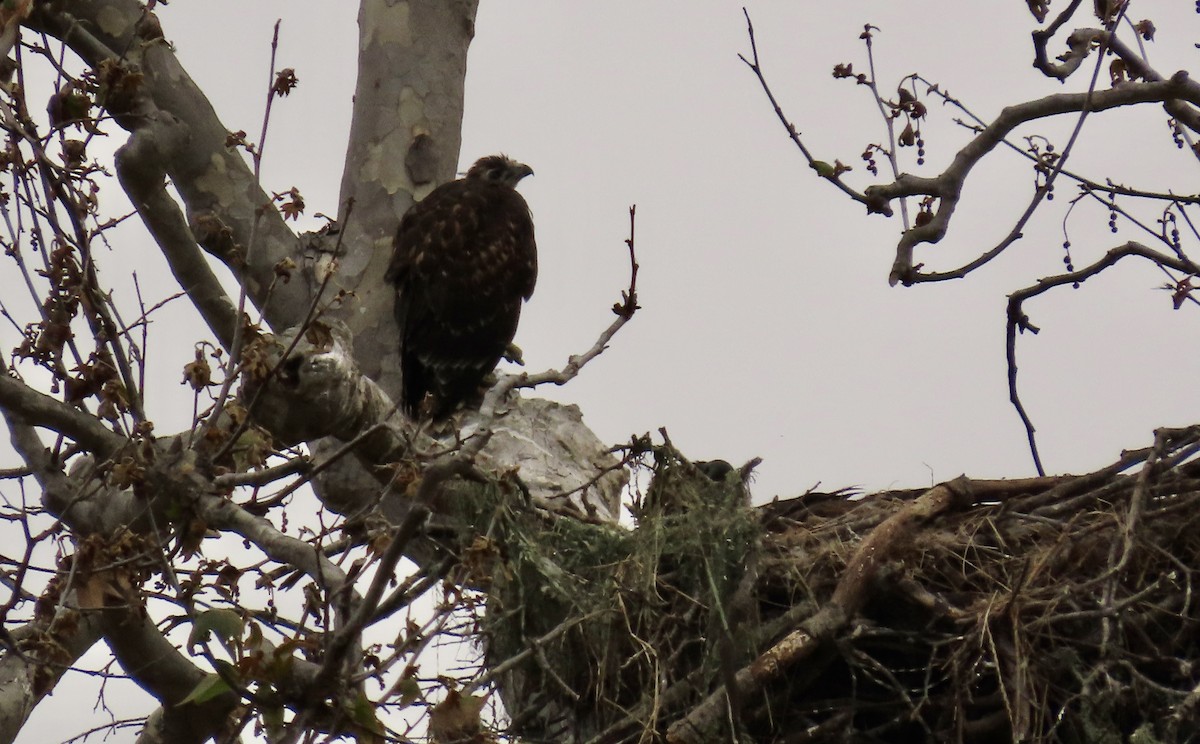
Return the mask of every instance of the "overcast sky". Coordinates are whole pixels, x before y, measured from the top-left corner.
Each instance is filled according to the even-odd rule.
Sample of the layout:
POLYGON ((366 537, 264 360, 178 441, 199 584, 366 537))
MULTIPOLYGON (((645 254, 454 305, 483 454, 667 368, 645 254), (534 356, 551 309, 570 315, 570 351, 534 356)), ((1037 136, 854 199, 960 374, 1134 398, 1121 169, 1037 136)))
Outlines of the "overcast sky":
MULTIPOLYGON (((786 138, 753 77, 736 55, 749 49, 740 4, 724 2, 583 4, 544 2, 482 3, 470 59, 462 164, 500 150, 534 166, 537 175, 521 185, 536 217, 542 274, 517 336, 531 370, 556 365, 590 345, 627 279, 627 207, 637 203, 642 313, 578 380, 545 394, 581 405, 587 422, 608 442, 664 426, 689 457, 738 461, 763 456, 755 497, 795 495, 820 480, 826 486, 915 486, 959 475, 1016 476, 1033 472, 1022 428, 1008 401, 1004 363, 1004 308, 1007 293, 1061 267, 1063 203, 1048 204, 1012 252, 968 281, 904 289, 886 285, 900 220, 871 216, 816 177, 786 138)), ((750 4, 765 69, 783 106, 819 157, 853 165, 852 183, 869 183, 858 154, 883 137, 880 119, 864 89, 830 75, 838 61, 866 68, 859 32, 867 21, 881 27, 876 44, 880 82, 889 91, 907 73, 919 71, 989 120, 1006 103, 1065 90, 1030 67, 1032 19, 1024 2, 858 2, 750 4)), ((1021 390, 1039 429, 1046 467, 1055 472, 1092 469, 1149 440, 1153 426, 1193 422, 1200 406, 1176 392, 1196 379, 1197 361, 1177 339, 1194 328, 1193 312, 1172 312, 1159 274, 1142 267, 1031 304, 1042 335, 1020 339, 1021 390)), ((311 211, 335 212, 354 76, 355 18, 347 4, 314 4, 301 16, 284 2, 173 4, 161 10, 168 35, 231 129, 258 130, 272 22, 284 18, 278 64, 296 68, 301 87, 276 109, 265 171, 268 189, 301 188, 311 211)), ((1177 155, 1160 111, 1149 109, 1110 126, 1093 116, 1072 164, 1096 178, 1195 192, 1195 162, 1177 155)), ((954 267, 998 241, 1031 195, 1032 173, 1015 155, 1001 154, 975 173, 949 238, 917 257, 934 267, 954 267)), ((1149 58, 1166 74, 1194 63, 1200 31, 1191 3, 1133 3, 1131 17, 1153 17, 1159 30, 1149 58)), ((1078 266, 1137 232, 1108 233, 1104 211, 1080 207, 1069 223, 1078 266)), ((931 102, 925 174, 940 170, 967 138, 949 111, 931 102)), ((1073 119, 1020 131, 1053 135, 1061 149, 1073 119)))
MULTIPOLYGON (((577 405, 600 438, 613 443, 665 426, 684 453, 695 459, 764 457, 754 491, 758 500, 799 494, 811 486, 915 487, 965 474, 981 477, 1026 476, 1034 472, 1020 423, 1008 402, 1004 363, 1005 295, 1062 268, 1062 213, 1071 189, 1045 207, 1010 253, 967 281, 905 289, 886 284, 900 220, 872 216, 815 176, 787 139, 753 76, 736 56, 749 50, 740 4, 714 1, 585 3, 484 1, 471 54, 461 163, 500 150, 531 165, 537 174, 520 185, 535 215, 541 267, 538 289, 524 313, 517 340, 532 371, 555 365, 592 345, 627 281, 628 206, 636 203, 641 313, 575 382, 545 394, 577 405)), ((919 71, 989 120, 1004 104, 1085 86, 1047 81, 1030 66, 1032 17, 1020 1, 908 2, 846 1, 837 3, 751 2, 763 64, 777 97, 818 157, 855 166, 848 179, 860 188, 870 182, 858 156, 868 143, 882 141, 883 125, 865 89, 830 75, 836 62, 867 66, 859 32, 867 21, 883 28, 875 40, 881 86, 889 92, 906 73, 919 71)), ((1082 471, 1109 463, 1124 448, 1146 446, 1154 427, 1199 421, 1194 310, 1173 312, 1159 272, 1134 266, 1028 306, 1042 334, 1020 339, 1021 391, 1038 428, 1044 461, 1049 472, 1082 471)), ((301 189, 311 212, 335 214, 355 71, 355 4, 216 0, 158 6, 165 33, 231 130, 258 132, 272 23, 283 17, 278 65, 295 68, 300 87, 276 107, 263 170, 267 190, 301 189)), ((1161 110, 1089 118, 1073 167, 1097 179, 1195 194, 1197 163, 1176 153, 1161 110)), ((948 239, 916 256, 933 268, 955 267, 999 241, 1031 195, 1032 173, 1014 154, 977 169, 948 239)), ((1138 2, 1130 15, 1155 19, 1159 39, 1149 46, 1150 61, 1164 74, 1195 65, 1200 26, 1189 2, 1138 2)), ((181 333, 189 308, 177 302, 152 329, 151 352, 170 389, 149 402, 166 421, 176 381, 203 329, 181 333)), ((1068 223, 1077 267, 1126 239, 1150 240, 1125 224, 1112 236, 1104 211, 1081 205, 1068 223)), ((905 168, 933 176, 967 140, 950 112, 931 102, 924 170, 909 160, 905 168)), ((36 714, 41 726, 59 725, 74 700, 57 697, 36 714)), ((1061 148, 1074 120, 1020 130, 1051 135, 1061 148)))

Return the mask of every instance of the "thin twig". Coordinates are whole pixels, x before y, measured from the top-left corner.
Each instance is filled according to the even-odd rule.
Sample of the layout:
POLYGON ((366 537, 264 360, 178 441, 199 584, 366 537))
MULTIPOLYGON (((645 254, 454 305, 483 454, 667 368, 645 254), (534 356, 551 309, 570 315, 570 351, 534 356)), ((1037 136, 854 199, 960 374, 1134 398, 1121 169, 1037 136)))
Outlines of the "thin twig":
MULTIPOLYGON (((800 151, 811 168, 818 169, 817 161, 803 142, 797 129, 783 111, 765 78, 759 58, 753 25, 747 9, 742 8, 747 24, 747 31, 751 48, 751 58, 747 59, 744 55, 738 54, 739 59, 755 74, 769 101, 776 115, 787 131, 789 137, 800 151)), ((868 212, 883 214, 887 217, 892 215, 891 207, 886 203, 871 200, 842 181, 839 174, 822 175, 845 194, 866 206, 868 212)))
MULTIPOLYGON (((237 319, 226 365, 225 378, 214 405, 207 431, 218 425, 241 362, 240 358, 249 319, 245 312, 249 293, 248 276, 241 277, 237 308, 237 319)), ((253 182, 256 189, 261 189, 262 151, 265 145, 273 99, 275 95, 276 61, 281 20, 277 20, 274 26, 269 64, 270 72, 267 90, 267 96, 259 142, 256 150, 251 153, 253 164, 253 182)), ((251 266, 257 235, 257 229, 264 210, 271 207, 270 203, 256 206, 250 226, 249 234, 242 259, 245 266, 251 266)))

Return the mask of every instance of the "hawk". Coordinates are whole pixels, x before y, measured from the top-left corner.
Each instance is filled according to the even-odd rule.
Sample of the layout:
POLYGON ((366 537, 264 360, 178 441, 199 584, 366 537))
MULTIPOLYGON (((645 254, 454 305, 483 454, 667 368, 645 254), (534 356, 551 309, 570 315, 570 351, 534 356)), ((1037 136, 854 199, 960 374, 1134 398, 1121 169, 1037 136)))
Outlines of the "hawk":
POLYGON ((402 381, 401 404, 410 417, 444 418, 476 394, 484 377, 493 370, 515 335, 522 305, 533 293, 538 269, 532 216, 525 199, 514 189, 521 179, 533 173, 532 168, 502 155, 491 155, 477 160, 464 177, 441 185, 407 211, 400 222, 385 279, 396 288, 394 314, 399 327, 402 381))

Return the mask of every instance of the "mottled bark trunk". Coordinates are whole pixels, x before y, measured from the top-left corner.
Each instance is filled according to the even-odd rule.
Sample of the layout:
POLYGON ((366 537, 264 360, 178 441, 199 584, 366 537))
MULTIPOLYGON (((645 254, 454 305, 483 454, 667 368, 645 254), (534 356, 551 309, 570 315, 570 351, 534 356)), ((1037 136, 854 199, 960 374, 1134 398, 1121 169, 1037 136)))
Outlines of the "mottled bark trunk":
POLYGON ((344 318, 355 336, 355 354, 365 374, 380 382, 390 392, 398 390, 398 352, 392 320, 391 290, 380 281, 390 257, 393 235, 403 213, 435 186, 454 177, 459 157, 468 46, 473 38, 477 0, 423 0, 417 1, 363 0, 359 12, 360 46, 352 122, 340 194, 339 219, 345 256, 339 259, 338 284, 359 294, 344 318))

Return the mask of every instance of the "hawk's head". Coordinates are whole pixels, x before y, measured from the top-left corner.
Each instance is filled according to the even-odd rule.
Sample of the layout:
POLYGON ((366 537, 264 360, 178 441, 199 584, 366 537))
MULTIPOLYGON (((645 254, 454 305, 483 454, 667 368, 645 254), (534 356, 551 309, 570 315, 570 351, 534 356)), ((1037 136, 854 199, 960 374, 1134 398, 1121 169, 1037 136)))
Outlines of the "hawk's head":
POLYGON ((505 185, 513 189, 524 176, 533 175, 533 170, 529 166, 502 155, 492 155, 478 159, 467 172, 466 179, 480 179, 488 182, 505 185))

